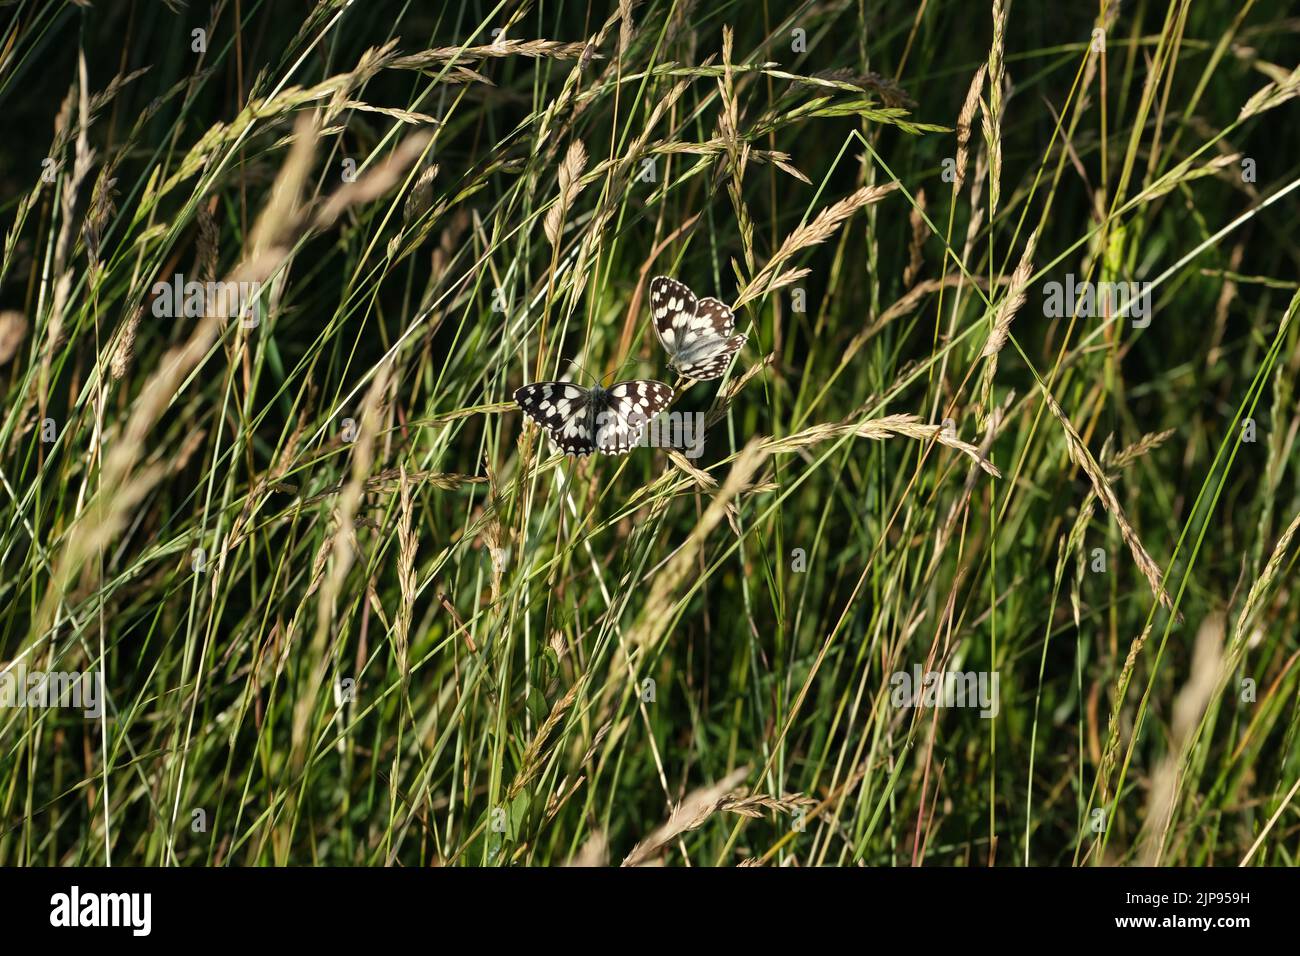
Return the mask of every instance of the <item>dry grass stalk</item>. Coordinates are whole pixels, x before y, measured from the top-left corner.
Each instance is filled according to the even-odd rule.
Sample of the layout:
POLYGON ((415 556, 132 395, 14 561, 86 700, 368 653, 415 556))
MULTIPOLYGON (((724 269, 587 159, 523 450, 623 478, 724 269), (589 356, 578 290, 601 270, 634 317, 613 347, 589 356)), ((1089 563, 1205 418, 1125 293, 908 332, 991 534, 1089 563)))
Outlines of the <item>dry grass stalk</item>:
POLYGON ((721 800, 718 806, 718 811, 734 813, 750 818, 761 818, 765 811, 793 814, 800 809, 818 803, 815 799, 802 794, 786 793, 779 797, 763 794, 756 794, 746 797, 728 797, 721 800))
POLYGON ((882 185, 863 187, 844 199, 822 210, 812 221, 795 229, 763 268, 742 290, 733 306, 737 310, 747 302, 764 294, 776 286, 775 280, 782 266, 800 251, 821 243, 831 237, 842 223, 858 210, 876 202, 897 188, 897 182, 882 185))
POLYGON ((26 336, 28 325, 26 318, 22 313, 14 310, 0 311, 0 366, 7 364, 17 352, 26 336))
POLYGON ((338 521, 330 572, 325 582, 318 608, 318 629, 327 630, 335 614, 334 600, 342 592, 343 584, 355 558, 349 543, 355 534, 354 519, 364 495, 374 460, 375 441, 380 432, 382 423, 381 414, 388 382, 388 366, 381 366, 363 400, 357 424, 357 434, 352 444, 350 478, 341 492, 335 509, 338 521))
POLYGON ((978 386, 980 423, 983 428, 993 406, 992 387, 998 364, 998 355, 1006 344, 1012 320, 1025 303, 1028 284, 1033 272, 1033 260, 1038 235, 1036 230, 1029 236, 1021 259, 1012 275, 1009 289, 995 311, 989 336, 980 355, 986 360, 982 369, 978 386))
POLYGON ((989 211, 991 215, 996 213, 1000 199, 1001 161, 1001 151, 1000 132, 997 126, 990 120, 989 111, 985 109, 982 119, 982 129, 987 147, 986 153, 988 158, 989 182, 989 211))
POLYGON ((731 798, 735 789, 748 775, 748 767, 740 767, 716 783, 693 791, 674 807, 668 820, 637 844, 623 861, 622 866, 641 866, 652 862, 674 840, 681 834, 699 828, 731 798))
POLYGON ((694 482, 702 491, 712 491, 718 486, 717 480, 707 472, 696 468, 684 454, 676 450, 669 450, 668 456, 675 466, 694 482))
POLYGON ((416 177, 403 206, 403 221, 405 225, 419 219, 431 207, 432 184, 439 171, 439 164, 431 163, 422 169, 416 177))
POLYGON ((970 137, 973 118, 980 101, 980 96, 988 64, 981 64, 972 80, 957 121, 957 151, 954 184, 954 194, 960 193, 965 181, 970 137))
POLYGON ((1009 8, 1008 0, 994 0, 992 9, 993 35, 988 61, 988 96, 982 110, 982 129, 987 151, 989 167, 989 216, 994 216, 999 206, 1002 163, 1001 129, 1003 89, 1005 77, 1004 60, 1006 25, 1009 8))
POLYGON ((740 107, 735 86, 735 72, 732 60, 734 33, 730 27, 723 27, 723 75, 717 80, 722 106, 718 119, 718 137, 725 146, 729 176, 727 190, 737 217, 737 226, 747 269, 752 274, 755 267, 755 257, 753 243, 754 225, 743 195, 743 180, 751 151, 750 144, 743 139, 740 133, 740 107))
POLYGON ((1247 631, 1265 593, 1280 572, 1291 544, 1300 528, 1300 513, 1297 513, 1278 540, 1270 557, 1263 570, 1248 593, 1233 629, 1232 649, 1234 654, 1239 652, 1246 639, 1247 631))
POLYGON ((327 652, 332 625, 337 615, 337 602, 359 550, 356 534, 356 517, 374 459, 375 439, 380 430, 382 405, 388 382, 388 367, 381 366, 363 400, 351 456, 351 474, 347 485, 341 493, 335 512, 337 521, 317 602, 317 616, 315 633, 307 653, 311 677, 308 690, 295 702, 291 735, 290 765, 299 769, 305 756, 308 726, 333 657, 327 652))
POLYGON ((1026 301, 1026 295, 1029 281, 1033 273, 1033 261, 1038 235, 1036 230, 1029 236, 1021 259, 1012 275, 1010 287, 996 311, 991 332, 981 353, 982 357, 995 359, 1005 345, 1012 320, 1026 301))
POLYGON ((1300 95, 1300 66, 1298 66, 1284 78, 1280 78, 1262 88, 1243 105, 1238 117, 1238 122, 1279 106, 1300 95))
MULTIPOLYGON (((859 72, 846 67, 819 71, 808 76, 794 76, 786 74, 793 85, 836 89, 851 93, 875 93, 887 107, 914 108, 917 102, 906 89, 894 80, 871 71, 859 72)), ((785 71, 769 70, 770 75, 782 75, 785 71)))
POLYGON ((90 203, 82 227, 82 234, 86 249, 90 274, 94 279, 100 275, 102 267, 100 259, 100 244, 105 228, 116 209, 114 199, 117 194, 116 186, 117 180, 113 175, 116 161, 107 163, 102 167, 92 190, 90 203))
POLYGON ((1175 700, 1167 753, 1153 775, 1143 828, 1138 840, 1141 847, 1141 866, 1159 866, 1177 803, 1185 749, 1219 685, 1223 664, 1223 648, 1226 619, 1221 613, 1215 613, 1203 620, 1196 637, 1190 676, 1175 700))
POLYGON ((1109 470, 1122 470, 1135 461, 1161 445, 1175 433, 1175 429, 1168 429, 1163 431, 1145 434, 1137 441, 1125 448, 1108 460, 1103 458, 1103 462, 1109 470))
MULTIPOLYGON (((100 490, 77 516, 53 567, 50 584, 45 593, 30 632, 30 640, 33 644, 46 634, 53 622, 55 610, 83 562, 111 540, 125 518, 165 471, 156 465, 143 470, 138 486, 118 489, 115 473, 108 468, 115 456, 110 453, 101 472, 100 490), (118 501, 109 503, 104 496, 111 491, 118 491, 118 501)), ((45 329, 44 352, 38 374, 37 390, 32 400, 39 402, 43 413, 49 392, 51 364, 62 334, 63 316, 73 279, 73 269, 65 267, 73 236, 72 219, 76 203, 76 195, 93 162, 94 154, 88 143, 87 132, 90 122, 90 108, 84 52, 78 52, 78 89, 69 95, 59 122, 66 124, 74 98, 79 116, 72 174, 65 183, 61 198, 61 225, 55 248, 52 272, 56 277, 52 306, 45 329)), ((128 452, 133 462, 139 453, 140 441, 128 452)))
POLYGON ((348 100, 340 104, 342 108, 364 112, 370 112, 386 116, 408 125, 437 125, 437 119, 429 115, 417 112, 390 107, 382 107, 355 100, 348 100))
POLYGON ((418 539, 413 530, 413 507, 411 495, 411 484, 405 466, 401 464, 399 485, 400 507, 398 527, 399 553, 398 576, 401 599, 394 629, 394 645, 398 663, 400 676, 404 689, 409 680, 409 634, 412 621, 416 591, 415 561, 418 544, 418 539))
POLYGON ((983 226, 986 210, 981 203, 984 187, 987 181, 988 169, 987 149, 982 146, 977 153, 971 185, 969 204, 972 210, 965 237, 962 257, 963 261, 970 261, 971 253, 976 239, 983 226))
POLYGON ((1088 477, 1099 500, 1115 520, 1137 566, 1147 580, 1156 599, 1172 612, 1174 607, 1163 585, 1161 571, 1144 547, 1128 520, 1109 481, 1093 457, 1053 396, 1044 389, 1045 398, 1051 411, 1061 425, 1066 437, 1067 448, 1071 461, 1080 467, 1088 477))
POLYGON ((213 196, 210 202, 199 202, 196 216, 198 229, 196 274, 201 281, 216 280, 219 266, 219 231, 214 212, 217 197, 213 196))
POLYGON ((773 364, 776 353, 769 353, 766 357, 750 366, 742 373, 728 380, 727 385, 720 390, 713 409, 706 414, 705 423, 706 430, 725 417, 737 396, 754 377, 773 364))
POLYGON ((329 229, 347 207, 368 202, 388 192, 398 182, 409 166, 422 155, 431 137, 428 133, 418 132, 408 137, 390 154, 366 174, 336 190, 319 208, 314 218, 314 227, 319 230, 329 229))
POLYGON ((501 516, 506 503, 499 486, 496 472, 485 461, 486 480, 488 484, 489 495, 488 500, 482 510, 482 540, 490 555, 492 568, 491 595, 493 602, 498 600, 505 570, 509 559, 510 529, 502 522, 501 516))
MULTIPOLYGON (((206 358, 226 322, 215 308, 199 319, 187 342, 163 355, 156 370, 138 393, 120 440, 111 446, 104 460, 99 491, 72 527, 55 562, 51 582, 33 623, 32 640, 38 640, 48 631, 57 604, 84 561, 118 533, 135 506, 166 472, 156 467, 136 469, 142 449, 149 447, 149 434, 193 369, 206 358)), ((304 229, 303 193, 317 142, 313 120, 305 115, 298 123, 299 134, 270 193, 269 201, 253 227, 245 257, 228 281, 265 281, 281 266, 304 229)), ((375 196, 374 184, 395 182, 396 174, 389 163, 339 191, 351 203, 375 196)), ((332 214, 315 218, 318 225, 332 221, 347 206, 335 196, 325 206, 332 214)), ((401 148, 394 154, 409 159, 411 150, 401 148)))
MULTIPOLYGON (((473 476, 424 470, 406 471, 406 478, 414 484, 428 484, 440 490, 454 490, 465 485, 485 483, 488 479, 481 476, 473 476)), ((382 469, 369 477, 365 483, 365 492, 383 491, 389 485, 401 481, 402 477, 400 465, 399 468, 382 469)), ((341 493, 347 486, 346 480, 300 501, 302 505, 312 504, 341 493)))
POLYGON ((895 414, 859 423, 853 422, 830 423, 815 425, 786 437, 766 439, 762 447, 769 454, 787 453, 808 446, 849 435, 876 440, 899 436, 939 443, 965 454, 991 476, 1001 477, 1001 471, 981 454, 977 447, 958 438, 941 425, 925 424, 914 414, 895 414))
POLYGON ((512 800, 537 774, 541 769, 543 752, 547 741, 577 698, 578 692, 582 685, 582 681, 575 681, 562 698, 556 701, 546 719, 539 728, 522 756, 520 769, 507 789, 506 796, 507 801, 512 800))
MULTIPOLYGON (((941 279, 926 280, 917 284, 891 305, 873 322, 868 331, 874 334, 894 320, 912 313, 926 296, 945 288, 950 288, 972 281, 962 274, 954 274, 941 279)), ((972 284, 981 289, 988 289, 988 280, 982 276, 974 276, 972 284)), ((1008 284, 1011 278, 1005 276, 995 280, 999 284, 1008 284)))
POLYGON ((123 323, 115 344, 110 361, 110 374, 114 380, 122 380, 130 369, 138 329, 144 309, 144 305, 138 305, 123 323))
MULTIPOLYGON (((565 42, 545 40, 520 40, 502 39, 488 45, 469 47, 455 47, 437 48, 392 58, 384 64, 388 69, 419 70, 440 66, 450 61, 460 61, 519 56, 537 59, 577 59, 587 52, 587 42, 565 42)), ((590 58, 601 58, 599 54, 587 53, 590 58)))
POLYGON ((1198 167, 1193 168, 1194 158, 1190 157, 1180 162, 1145 189, 1133 202, 1146 202, 1170 192, 1180 185, 1201 178, 1217 174, 1225 169, 1238 166, 1241 157, 1241 153, 1232 153, 1217 156, 1198 167))
MULTIPOLYGON (((649 141, 657 125, 674 107, 690 86, 690 77, 677 83, 656 102, 639 137, 629 145, 623 154, 615 159, 597 164, 584 178, 584 184, 603 175, 614 181, 625 181, 633 165, 646 154, 649 141)), ((585 283, 590 261, 599 255, 606 228, 618 212, 620 205, 619 190, 607 189, 587 224, 583 241, 578 244, 577 258, 571 271, 574 287, 582 287, 585 283)))
POLYGON ((617 16, 620 22, 620 31, 617 52, 620 63, 630 48, 635 35, 635 25, 632 18, 632 11, 635 4, 634 0, 619 0, 617 16))
MULTIPOLYGON (((978 480, 979 462, 973 460, 968 469, 961 493, 953 502, 949 509, 944 522, 935 538, 932 567, 936 564, 945 550, 960 517, 967 506, 978 480)), ((978 448, 979 459, 987 459, 993 443, 1000 432, 1015 398, 1015 393, 1013 389, 1005 397, 1000 407, 994 408, 985 424, 985 432, 978 448)))
MULTIPOLYGON (((1090 490, 1080 508, 1066 540, 1065 549, 1067 553, 1073 552, 1077 553, 1077 569, 1071 592, 1071 601, 1077 625, 1082 621, 1082 607, 1078 597, 1079 588, 1086 568, 1086 556, 1083 547, 1084 538, 1092 520, 1097 500, 1096 491, 1090 490)), ((1158 433, 1148 433, 1134 443, 1113 456, 1109 454, 1109 438, 1099 460, 1106 472, 1108 481, 1112 483, 1119 480, 1120 472, 1134 461, 1161 445, 1175 432, 1172 428, 1158 433)))
POLYGON ((72 172, 63 183, 59 199, 60 211, 60 227, 54 248, 53 263, 50 273, 54 278, 52 302, 44 328, 44 351, 38 375, 36 397, 43 412, 48 402, 52 362, 55 352, 63 338, 64 316, 74 277, 73 269, 68 264, 75 236, 74 215, 79 191, 93 164, 95 156, 87 135, 91 120, 87 72, 84 51, 78 51, 78 82, 75 90, 70 92, 59 121, 67 123, 71 104, 75 102, 78 114, 72 172))
POLYGON ((924 214, 927 205, 924 188, 918 190, 915 196, 916 204, 910 213, 909 222, 911 233, 911 240, 909 248, 909 260, 904 272, 903 283, 904 288, 911 288, 916 279, 923 264, 923 256, 924 244, 929 231, 924 214))
POLYGON ((751 479, 768 455, 763 442, 757 439, 747 444, 738 455, 727 477, 687 539, 654 579, 641 616, 628 637, 628 647, 652 646, 665 632, 671 620, 674 595, 693 570, 698 553, 713 530, 726 517, 731 500, 750 486, 751 479))
POLYGON ((545 235, 552 246, 558 248, 564 220, 570 209, 574 200, 583 187, 581 177, 587 162, 587 153, 582 142, 576 139, 570 145, 558 172, 558 197, 546 215, 543 226, 545 235))
POLYGON ((609 866, 609 853, 608 840, 604 831, 598 829, 593 832, 579 850, 564 866, 569 867, 590 868, 599 867, 609 866))
POLYGON ((1109 782, 1118 754, 1120 727, 1120 716, 1138 657, 1152 633, 1153 623, 1148 623, 1139 636, 1132 641, 1116 685, 1116 689, 1112 701, 1112 710, 1109 718, 1107 742, 1098 771, 1098 790, 1103 804, 1110 800, 1109 782))

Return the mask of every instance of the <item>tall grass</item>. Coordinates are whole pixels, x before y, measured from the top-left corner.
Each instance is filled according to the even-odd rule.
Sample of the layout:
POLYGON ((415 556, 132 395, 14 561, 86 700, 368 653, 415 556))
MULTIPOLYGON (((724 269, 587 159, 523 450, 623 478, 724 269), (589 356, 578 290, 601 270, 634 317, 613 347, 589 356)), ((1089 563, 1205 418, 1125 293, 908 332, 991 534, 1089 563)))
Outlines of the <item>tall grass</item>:
POLYGON ((649 1, 608 4, 344 2, 10 4, 0 32, 4 252, 0 283, 0 657, 9 671, 102 674, 103 716, 68 708, 0 707, 0 864, 1296 865, 1300 815, 1297 393, 1299 322, 1295 23, 1277 3, 902 4, 649 1), (724 380, 678 384, 674 407, 709 421, 703 458, 647 447, 626 457, 560 458, 509 397, 539 378, 665 377, 665 357, 649 327, 648 280, 660 273, 733 304, 749 342, 724 380), (914 669, 997 675, 998 710, 897 706, 895 675, 914 669), (257 310, 241 323, 208 303, 159 318, 154 289, 174 277, 261 284, 257 310), (1075 282, 1149 282, 1150 314, 1044 304, 1068 273, 1075 282))

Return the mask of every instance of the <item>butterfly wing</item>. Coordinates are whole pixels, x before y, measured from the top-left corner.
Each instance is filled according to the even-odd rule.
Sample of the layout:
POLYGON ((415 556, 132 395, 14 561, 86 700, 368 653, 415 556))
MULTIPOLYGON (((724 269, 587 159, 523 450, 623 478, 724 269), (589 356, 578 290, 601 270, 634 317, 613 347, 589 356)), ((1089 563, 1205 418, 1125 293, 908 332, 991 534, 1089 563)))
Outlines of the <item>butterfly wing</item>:
POLYGON ((684 377, 697 380, 707 380, 720 377, 725 373, 733 357, 747 341, 747 335, 739 334, 722 340, 714 350, 697 358, 677 362, 677 371, 684 377))
POLYGON ((671 364, 685 377, 700 380, 716 378, 724 374, 733 356, 745 343, 746 335, 734 335, 735 317, 731 309, 716 298, 709 297, 696 301, 690 314, 676 307, 682 302, 681 293, 691 295, 684 285, 673 280, 660 277, 652 282, 652 312, 659 335, 671 357, 671 364), (661 304, 655 307, 656 297, 661 304))
POLYGON ((734 314, 730 308, 719 300, 711 296, 698 301, 696 312, 696 319, 692 326, 696 330, 706 335, 711 333, 725 338, 731 335, 734 330, 735 321, 734 314))
POLYGON ((638 444, 649 421, 671 402, 674 390, 661 382, 650 380, 632 380, 615 384, 604 395, 600 406, 596 408, 596 431, 593 444, 604 454, 624 455, 638 444))
POLYGON ((733 335, 735 324, 734 314, 728 306, 715 298, 709 297, 699 301, 695 317, 681 340, 681 348, 675 363, 678 371, 685 377, 701 380, 716 378, 724 374, 733 356, 747 341, 746 335, 733 335))
POLYGON ((682 283, 666 276, 659 276, 652 279, 650 287, 650 302, 653 325, 662 345, 672 358, 677 354, 695 316, 698 304, 696 296, 682 283))
POLYGON ((542 426, 553 443, 566 455, 587 455, 595 450, 594 436, 590 426, 589 406, 590 398, 588 390, 569 383, 550 381, 523 386, 515 392, 514 399, 527 416, 542 426))

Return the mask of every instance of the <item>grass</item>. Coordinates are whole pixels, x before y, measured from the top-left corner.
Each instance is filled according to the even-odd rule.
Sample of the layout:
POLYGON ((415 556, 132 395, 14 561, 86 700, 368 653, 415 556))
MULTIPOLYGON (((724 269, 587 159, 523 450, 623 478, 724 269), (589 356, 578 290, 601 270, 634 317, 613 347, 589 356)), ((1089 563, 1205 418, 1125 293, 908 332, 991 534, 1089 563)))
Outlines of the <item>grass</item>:
POLYGON ((0 286, 0 657, 10 671, 102 674, 103 716, 62 708, 0 707, 0 863, 191 865, 1298 865, 1300 815, 1297 393, 1299 322, 1295 22, 1280 3, 1102 3, 1098 6, 826 3, 418 4, 219 0, 213 5, 10 3, 0 24, 0 97, 10 129, 0 168, 4 247, 0 286), (649 322, 648 280, 661 273, 733 304, 749 341, 724 380, 678 385, 673 408, 708 418, 702 458, 646 447, 624 457, 560 458, 510 398, 527 381, 670 376, 649 322), (997 710, 896 706, 896 674, 914 669, 997 675, 997 710), (233 321, 211 306, 158 317, 153 286, 173 277, 261 283, 255 321, 233 321), (1068 274, 1074 282, 1146 282, 1150 311, 1044 305, 1068 274))

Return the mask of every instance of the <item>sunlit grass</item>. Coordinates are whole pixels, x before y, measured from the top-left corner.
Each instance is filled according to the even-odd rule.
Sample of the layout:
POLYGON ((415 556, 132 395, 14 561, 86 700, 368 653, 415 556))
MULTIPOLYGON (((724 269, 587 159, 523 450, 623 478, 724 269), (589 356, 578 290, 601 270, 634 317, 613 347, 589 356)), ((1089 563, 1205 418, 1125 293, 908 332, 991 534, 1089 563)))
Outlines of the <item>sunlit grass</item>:
POLYGON ((98 720, 71 708, 0 707, 0 864, 727 865, 1295 865, 1298 812, 1297 396, 1296 96, 1300 80, 1285 57, 1296 26, 1272 3, 1126 4, 1121 12, 957 3, 821 4, 422 5, 330 2, 302 17, 267 2, 183 7, 17 3, 0 31, 0 95, 10 123, 3 173, 4 256, 0 271, 0 658, 11 670, 102 673, 108 700, 98 720), (703 458, 637 448, 628 457, 560 458, 509 399, 524 382, 652 377, 677 385, 674 409, 707 416, 703 458), (688 385, 672 376, 649 324, 648 281, 662 273, 732 304, 749 341, 724 379, 688 385), (896 705, 894 676, 914 669, 997 674, 997 713, 896 705), (158 317, 152 288, 180 273, 188 281, 260 282, 259 308, 241 324, 211 308, 158 317), (1149 311, 1045 307, 1047 284, 1146 282, 1149 311))

